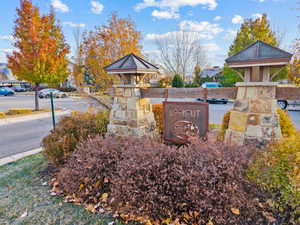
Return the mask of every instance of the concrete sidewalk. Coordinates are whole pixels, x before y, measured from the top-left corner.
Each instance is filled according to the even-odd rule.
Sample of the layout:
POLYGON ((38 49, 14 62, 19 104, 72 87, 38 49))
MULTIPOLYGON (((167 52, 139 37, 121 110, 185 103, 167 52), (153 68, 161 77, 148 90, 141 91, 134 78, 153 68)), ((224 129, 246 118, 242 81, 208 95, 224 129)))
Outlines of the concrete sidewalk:
POLYGON ((21 153, 14 155, 3 158, 0 159, 0 166, 2 166, 9 163, 13 162, 28 156, 36 154, 42 151, 42 148, 39 148, 32 150, 21 153))
MULTIPOLYGON (((32 114, 21 116, 9 118, 6 118, 0 119, 0 126, 11 124, 28 121, 39 119, 43 119, 46 118, 51 117, 51 112, 43 112, 45 113, 33 114, 32 114)), ((70 110, 67 110, 63 111, 55 111, 55 116, 59 116, 66 115, 70 114, 72 112, 70 110)))

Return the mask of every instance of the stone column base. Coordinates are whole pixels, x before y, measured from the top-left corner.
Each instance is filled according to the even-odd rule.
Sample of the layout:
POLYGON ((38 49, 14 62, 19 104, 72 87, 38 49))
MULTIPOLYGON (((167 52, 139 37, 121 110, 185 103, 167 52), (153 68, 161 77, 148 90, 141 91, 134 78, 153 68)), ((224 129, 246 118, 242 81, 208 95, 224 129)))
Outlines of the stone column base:
POLYGON ((253 144, 259 147, 273 140, 277 140, 282 138, 281 130, 279 120, 277 113, 277 100, 275 100, 276 84, 272 83, 238 83, 238 94, 232 112, 231 110, 228 129, 225 134, 225 142, 228 144, 240 145, 253 144))
POLYGON ((140 94, 140 90, 137 86, 133 85, 120 85, 115 89, 116 96, 114 97, 114 101, 113 106, 110 113, 110 122, 108 126, 108 130, 107 135, 128 136, 145 137, 158 138, 159 136, 158 132, 156 128, 156 124, 149 99, 145 98, 141 98, 140 94))

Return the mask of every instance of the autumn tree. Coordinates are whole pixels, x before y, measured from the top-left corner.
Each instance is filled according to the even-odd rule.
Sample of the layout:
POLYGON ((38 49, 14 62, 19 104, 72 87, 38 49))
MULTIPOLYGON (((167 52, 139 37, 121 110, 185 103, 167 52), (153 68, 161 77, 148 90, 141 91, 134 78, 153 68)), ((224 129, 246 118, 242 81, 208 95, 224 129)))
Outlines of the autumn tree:
POLYGON ((200 66, 198 65, 196 65, 194 69, 194 78, 193 83, 200 85, 201 81, 201 74, 202 70, 200 66))
POLYGON ((75 53, 73 57, 72 68, 72 74, 77 88, 80 90, 80 88, 83 84, 84 80, 84 74, 85 70, 84 59, 81 49, 82 43, 82 33, 79 27, 73 33, 75 41, 75 53))
POLYGON ((21 0, 20 8, 16 10, 18 16, 15 22, 14 33, 15 40, 14 45, 15 49, 12 54, 13 55, 8 56, 8 66, 19 80, 25 80, 35 85, 35 110, 39 110, 38 95, 38 88, 41 83, 46 83, 49 85, 56 85, 66 80, 68 73, 67 67, 68 63, 66 56, 69 51, 69 47, 65 42, 60 26, 57 24, 53 9, 48 15, 40 15, 39 9, 33 5, 30 0, 21 0))
POLYGON ((272 31, 271 26, 266 14, 263 14, 262 17, 254 19, 246 19, 242 25, 241 26, 235 38, 235 39, 230 47, 228 55, 230 56, 233 55, 258 40, 262 41, 269 44, 273 46, 278 46, 279 44, 279 39, 280 39, 276 33, 277 32, 272 31))
POLYGON ((110 87, 113 83, 113 76, 109 76, 104 70, 103 68, 111 63, 116 60, 128 54, 133 53, 137 55, 141 56, 141 51, 142 47, 140 44, 141 38, 141 34, 136 30, 135 23, 129 18, 119 18, 117 14, 113 13, 108 21, 106 25, 100 27, 96 27, 95 30, 85 34, 84 37, 83 43, 81 47, 82 55, 83 53, 84 63, 90 76, 91 76, 95 83, 101 85, 102 88, 110 87))
POLYGON ((292 61, 290 65, 288 75, 289 75, 289 79, 294 83, 299 86, 300 86, 300 39, 298 39, 296 40, 295 49, 295 53, 293 57, 292 61))

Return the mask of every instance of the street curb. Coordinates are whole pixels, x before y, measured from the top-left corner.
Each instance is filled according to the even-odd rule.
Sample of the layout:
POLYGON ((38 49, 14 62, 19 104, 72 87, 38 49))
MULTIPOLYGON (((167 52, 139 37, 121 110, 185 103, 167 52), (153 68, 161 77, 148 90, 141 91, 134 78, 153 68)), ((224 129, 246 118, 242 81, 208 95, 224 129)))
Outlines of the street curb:
POLYGON ((0 166, 6 165, 7 164, 18 160, 26 157, 32 155, 36 154, 42 151, 44 149, 40 148, 39 148, 32 150, 17 154, 7 157, 3 158, 0 159, 0 166))
MULTIPOLYGON (((46 113, 42 113, 34 115, 31 114, 23 116, 12 118, 4 118, 0 120, 0 126, 17 123, 22 122, 24 122, 38 119, 42 119, 46 118, 51 117, 51 112, 44 112, 46 113)), ((67 110, 65 111, 57 111, 55 112, 55 116, 67 115, 72 111, 67 110)))

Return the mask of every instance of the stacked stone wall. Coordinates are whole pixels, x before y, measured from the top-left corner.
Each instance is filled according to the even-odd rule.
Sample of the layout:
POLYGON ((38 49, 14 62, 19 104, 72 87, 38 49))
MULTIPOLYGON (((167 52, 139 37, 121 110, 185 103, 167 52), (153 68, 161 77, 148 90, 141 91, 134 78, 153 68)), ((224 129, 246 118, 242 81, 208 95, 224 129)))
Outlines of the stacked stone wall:
POLYGON ((229 126, 225 136, 226 142, 239 145, 248 144, 259 144, 263 145, 272 140, 282 138, 279 120, 277 113, 277 102, 275 99, 276 89, 276 85, 269 83, 261 83, 259 84, 242 84, 238 88, 237 98, 230 116, 229 126))

